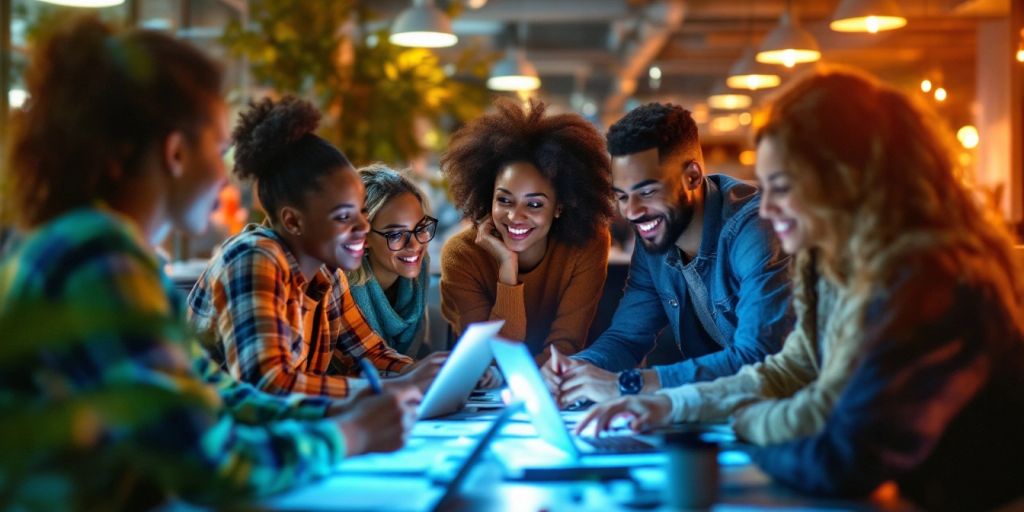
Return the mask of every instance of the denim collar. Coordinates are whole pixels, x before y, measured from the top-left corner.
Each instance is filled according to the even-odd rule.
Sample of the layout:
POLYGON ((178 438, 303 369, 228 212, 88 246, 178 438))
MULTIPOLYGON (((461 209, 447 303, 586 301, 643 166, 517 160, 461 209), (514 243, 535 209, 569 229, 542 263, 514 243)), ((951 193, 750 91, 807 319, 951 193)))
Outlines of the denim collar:
POLYGON ((694 258, 684 265, 679 250, 673 243, 673 250, 668 251, 666 263, 679 269, 691 267, 695 270, 699 271, 705 266, 707 262, 713 260, 716 255, 722 222, 722 208, 723 196, 715 178, 707 175, 704 180, 705 193, 704 198, 701 243, 694 258))

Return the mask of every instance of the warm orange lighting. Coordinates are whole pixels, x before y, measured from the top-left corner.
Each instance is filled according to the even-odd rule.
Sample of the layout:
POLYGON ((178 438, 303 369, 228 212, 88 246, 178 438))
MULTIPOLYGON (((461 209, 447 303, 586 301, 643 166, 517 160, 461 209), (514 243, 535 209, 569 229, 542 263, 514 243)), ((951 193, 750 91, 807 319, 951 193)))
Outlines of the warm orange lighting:
POLYGON ((892 30, 900 28, 907 24, 906 18, 895 16, 870 15, 862 17, 838 20, 830 22, 830 28, 835 31, 842 32, 865 32, 873 34, 883 31, 892 30))
POLYGON ((927 93, 931 91, 933 87, 933 86, 932 82, 928 79, 923 79, 920 84, 920 88, 922 92, 927 93))
POLYGON ((1024 47, 1021 48, 1016 51, 1016 61, 1024 63, 1024 47))
POLYGON ((731 132, 737 130, 739 127, 739 122, 735 115, 727 115, 713 118, 711 121, 710 126, 712 132, 723 133, 731 132))
POLYGON ((758 62, 773 64, 781 64, 788 68, 792 68, 799 63, 813 62, 819 60, 821 55, 819 51, 813 50, 787 48, 787 49, 768 51, 763 51, 757 54, 756 58, 758 62))
POLYGON ((958 130, 956 134, 957 139, 965 149, 973 149, 977 147, 980 141, 980 136, 978 130, 972 125, 965 125, 958 130))
POLYGON ((940 88, 935 89, 934 97, 936 101, 940 102, 944 102, 947 98, 947 91, 942 87, 938 87, 940 88))
POLYGON ((714 109, 727 110, 735 110, 748 108, 752 104, 752 99, 749 95, 730 93, 721 93, 709 96, 707 102, 710 107, 714 109))
POLYGON ((739 160, 742 165, 749 166, 753 166, 756 161, 756 155, 755 151, 751 150, 743 150, 739 155, 739 160))
POLYGON ((779 24, 766 36, 762 43, 760 50, 755 57, 757 62, 769 64, 781 64, 789 68, 799 63, 812 62, 819 60, 821 56, 817 42, 812 35, 801 27, 797 19, 791 16, 788 6, 781 16, 779 24))
POLYGON ((726 81, 728 87, 738 89, 758 90, 759 89, 777 87, 781 82, 781 77, 777 75, 763 74, 748 74, 746 75, 737 75, 729 76, 726 81))
POLYGON ((738 119, 741 126, 747 126, 751 124, 752 120, 752 115, 748 112, 744 112, 739 114, 738 119))

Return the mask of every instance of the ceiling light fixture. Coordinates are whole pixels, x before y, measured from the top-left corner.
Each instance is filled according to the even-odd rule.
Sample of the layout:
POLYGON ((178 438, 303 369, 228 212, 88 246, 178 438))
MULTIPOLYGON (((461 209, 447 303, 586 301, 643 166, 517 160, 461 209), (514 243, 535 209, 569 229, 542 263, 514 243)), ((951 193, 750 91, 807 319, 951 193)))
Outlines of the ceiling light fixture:
POLYGON ((907 25, 907 20, 903 15, 898 5, 893 0, 842 0, 836 10, 829 26, 833 30, 839 32, 864 32, 873 34, 881 31, 894 30, 907 25))
POLYGON ((1020 32, 1020 41, 1018 45, 1018 48, 1015 55, 1017 61, 1024 63, 1024 28, 1022 28, 1020 32))
POLYGON ((758 62, 769 64, 780 64, 790 68, 799 63, 813 62, 822 58, 817 42, 812 35, 800 26, 799 21, 792 13, 791 1, 787 0, 786 8, 782 14, 778 25, 768 34, 756 56, 758 62))
POLYGON ((536 68, 526 59, 524 51, 520 48, 507 51, 505 57, 493 65, 490 77, 487 82, 487 87, 493 90, 504 91, 530 91, 538 89, 541 84, 536 68))
POLYGON ((980 136, 977 128, 972 125, 964 125, 957 131, 956 136, 959 141, 965 149, 973 149, 977 147, 980 141, 980 136))
POLYGON ((507 49, 504 57, 492 65, 490 76, 486 83, 489 89, 500 91, 532 91, 541 87, 541 81, 535 67, 530 63, 526 57, 524 46, 526 38, 526 28, 525 23, 519 23, 516 27, 508 26, 505 32, 507 49))
POLYGON ((99 8, 108 7, 123 4, 125 0, 38 0, 46 3, 74 7, 99 8))
POLYGON ((747 47, 740 59, 734 63, 726 80, 727 86, 734 89, 756 90, 776 87, 781 84, 781 76, 773 72, 770 67, 755 60, 755 52, 753 47, 747 47))
POLYGON ((748 108, 752 103, 752 97, 747 94, 732 92, 718 86, 712 92, 707 99, 707 103, 710 108, 720 110, 740 110, 748 108))
POLYGON ((413 5, 402 11, 393 23, 389 40, 392 44, 409 47, 432 48, 450 47, 458 43, 458 37, 453 33, 450 19, 446 14, 435 6, 433 0, 413 0, 413 5))

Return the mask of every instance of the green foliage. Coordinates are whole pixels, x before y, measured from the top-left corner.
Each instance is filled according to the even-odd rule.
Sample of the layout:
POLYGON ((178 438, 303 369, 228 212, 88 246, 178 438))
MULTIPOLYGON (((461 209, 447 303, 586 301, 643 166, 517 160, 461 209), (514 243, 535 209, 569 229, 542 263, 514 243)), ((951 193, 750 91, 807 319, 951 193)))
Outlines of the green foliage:
MULTIPOLYGON (((416 157, 423 149, 417 127, 420 119, 436 127, 445 120, 464 121, 479 115, 487 105, 490 96, 482 84, 494 54, 475 47, 466 49, 447 65, 434 52, 424 49, 398 47, 389 42, 387 28, 368 34, 365 26, 374 14, 361 2, 346 0, 258 0, 250 3, 252 23, 248 30, 237 22, 227 26, 223 43, 233 55, 246 57, 255 80, 274 89, 277 94, 296 94, 314 99, 326 116, 320 134, 340 147, 357 165, 377 160, 393 163, 404 162, 416 157), (451 76, 474 76, 472 83, 456 81, 451 76)), ((433 150, 444 146, 444 137, 436 131, 430 139, 433 150)))

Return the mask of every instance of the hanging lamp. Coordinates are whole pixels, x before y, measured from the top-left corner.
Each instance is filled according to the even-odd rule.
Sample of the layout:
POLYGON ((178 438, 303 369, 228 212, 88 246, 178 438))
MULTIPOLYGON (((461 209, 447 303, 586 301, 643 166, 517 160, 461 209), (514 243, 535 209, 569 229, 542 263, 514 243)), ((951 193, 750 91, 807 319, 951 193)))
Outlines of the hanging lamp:
POLYGON ((893 0, 842 0, 838 6, 829 25, 832 30, 840 32, 864 32, 873 34, 881 31, 894 30, 907 25, 907 20, 903 15, 898 5, 893 0))
POLYGON ((409 47, 434 48, 450 47, 457 43, 458 37, 453 33, 450 19, 446 14, 435 6, 433 0, 413 0, 413 5, 401 12, 393 23, 389 40, 392 44, 409 47))
POLYGON ((524 47, 526 36, 525 32, 526 28, 525 23, 520 23, 515 26, 508 26, 505 31, 506 50, 503 58, 492 65, 490 76, 486 83, 489 89, 500 91, 532 91, 538 89, 542 84, 536 69, 527 59, 524 47))
POLYGON ((781 76, 774 72, 770 67, 755 60, 755 52, 753 47, 748 46, 739 60, 734 63, 726 80, 727 86, 734 89, 756 90, 776 87, 781 84, 781 76))
POLYGON ((491 73, 486 86, 492 90, 505 91, 530 91, 538 89, 542 85, 535 67, 526 59, 525 52, 519 47, 506 51, 505 57, 497 62, 492 66, 491 73))
POLYGON ((797 18, 792 15, 791 2, 787 1, 786 8, 782 14, 779 24, 768 34, 756 56, 758 62, 769 64, 780 64, 790 68, 799 63, 813 62, 819 60, 821 55, 817 42, 811 34, 801 27, 797 18))
POLYGON ((124 3, 124 0, 38 0, 47 3, 73 7, 96 8, 101 8, 119 5, 124 3))

